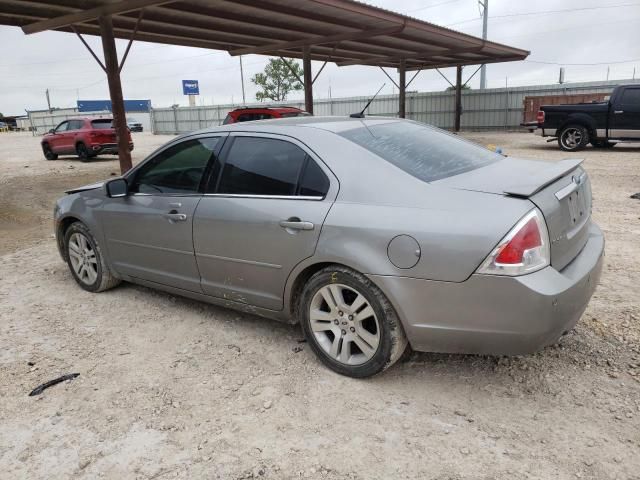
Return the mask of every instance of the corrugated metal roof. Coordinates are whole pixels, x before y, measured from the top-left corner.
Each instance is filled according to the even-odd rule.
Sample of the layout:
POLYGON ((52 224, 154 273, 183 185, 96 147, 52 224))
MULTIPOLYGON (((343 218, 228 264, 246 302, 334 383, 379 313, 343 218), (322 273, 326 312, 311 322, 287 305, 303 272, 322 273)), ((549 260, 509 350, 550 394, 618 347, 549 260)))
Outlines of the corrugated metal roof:
MULTIPOLYGON (((312 59, 346 65, 359 64, 398 68, 403 59, 408 69, 430 68, 521 60, 529 56, 527 51, 488 41, 407 16, 352 0, 188 0, 181 1, 125 0, 118 1, 99 0, 0 0, 0 24, 25 26, 69 15, 81 20, 65 23, 41 23, 43 29, 70 31, 72 23, 81 34, 100 35, 97 17, 101 10, 113 14, 114 35, 118 38, 128 39, 134 29, 142 6, 145 11, 135 39, 150 42, 225 50, 234 55, 253 53, 302 58, 304 46, 309 46, 312 59), (97 9, 95 16, 78 17, 88 9, 97 9)), ((24 31, 38 31, 27 26, 24 31)))

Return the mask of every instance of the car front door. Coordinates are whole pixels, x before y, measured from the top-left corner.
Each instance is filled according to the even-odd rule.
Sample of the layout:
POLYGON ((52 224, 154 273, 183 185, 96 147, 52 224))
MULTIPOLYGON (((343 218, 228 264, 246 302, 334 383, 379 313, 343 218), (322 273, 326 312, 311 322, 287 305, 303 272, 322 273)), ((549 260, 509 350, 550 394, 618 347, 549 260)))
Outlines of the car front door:
POLYGON ((137 278, 190 291, 201 292, 200 277, 194 255, 192 229, 195 210, 202 197, 201 189, 202 179, 224 141, 225 136, 200 136, 184 139, 165 148, 126 177, 131 193, 125 197, 108 199, 99 213, 110 258, 117 272, 137 278))
POLYGON ((205 194, 196 211, 194 221, 194 247, 202 281, 202 289, 207 294, 232 301, 274 310, 282 309, 285 283, 291 271, 299 262, 313 255, 324 220, 337 194, 339 184, 328 168, 303 145, 290 138, 273 135, 236 133, 231 135, 225 145, 220 162, 214 169, 205 194))
POLYGON ((69 149, 68 146, 69 142, 68 135, 67 131, 71 121, 63 121, 55 128, 53 133, 48 140, 49 145, 54 153, 62 154, 69 153, 69 149))
POLYGON ((612 138, 629 139, 640 139, 640 86, 636 87, 626 87, 612 109, 612 123, 609 135, 612 138))

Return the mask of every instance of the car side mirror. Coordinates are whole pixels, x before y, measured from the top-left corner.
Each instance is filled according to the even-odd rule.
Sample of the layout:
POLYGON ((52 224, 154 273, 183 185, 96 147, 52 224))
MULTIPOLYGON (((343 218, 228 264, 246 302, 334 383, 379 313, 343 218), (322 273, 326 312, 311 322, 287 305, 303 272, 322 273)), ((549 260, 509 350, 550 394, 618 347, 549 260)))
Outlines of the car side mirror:
POLYGON ((111 198, 115 198, 126 197, 129 193, 128 189, 128 185, 127 181, 123 178, 117 178, 107 182, 105 185, 107 196, 111 198))
POLYGON ((55 134, 55 129, 51 129, 47 132, 50 134, 55 134))

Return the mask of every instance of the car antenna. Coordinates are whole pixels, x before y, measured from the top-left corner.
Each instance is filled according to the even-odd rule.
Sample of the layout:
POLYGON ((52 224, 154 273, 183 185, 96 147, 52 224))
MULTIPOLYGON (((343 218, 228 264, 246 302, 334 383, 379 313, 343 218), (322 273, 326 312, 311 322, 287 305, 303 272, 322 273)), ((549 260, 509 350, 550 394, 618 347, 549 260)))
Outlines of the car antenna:
POLYGON ((364 113, 368 108, 372 102, 383 88, 386 84, 387 83, 383 83, 383 84, 373 97, 369 100, 365 107, 358 113, 354 113, 350 114, 351 119, 352 118, 363 118, 365 117, 364 113))

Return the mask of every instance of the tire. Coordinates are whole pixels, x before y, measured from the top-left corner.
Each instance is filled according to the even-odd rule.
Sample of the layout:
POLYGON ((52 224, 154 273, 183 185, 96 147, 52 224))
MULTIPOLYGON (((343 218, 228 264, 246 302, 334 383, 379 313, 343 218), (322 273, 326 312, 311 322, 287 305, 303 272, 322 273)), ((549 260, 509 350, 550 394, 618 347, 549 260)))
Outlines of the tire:
POLYGON ((85 290, 96 293, 111 289, 119 284, 121 280, 112 275, 104 260, 100 247, 95 238, 84 224, 80 222, 75 222, 68 227, 64 236, 64 242, 65 254, 69 268, 76 282, 85 290))
POLYGON ((337 266, 330 266, 314 274, 307 282, 302 291, 296 311, 309 345, 322 362, 331 369, 340 374, 356 378, 365 378, 379 373, 393 365, 402 355, 406 349, 408 342, 395 310, 380 289, 363 275, 345 267, 337 266))
POLYGON ((86 162, 90 160, 93 156, 88 149, 85 144, 80 142, 76 146, 76 151, 77 155, 82 162, 86 162))
POLYGON ((58 155, 54 153, 48 143, 43 143, 42 146, 43 153, 46 159, 49 160, 56 160, 58 157, 58 155))
POLYGON ((558 144, 560 148, 565 151, 577 151, 583 149, 589 142, 589 134, 586 128, 580 125, 568 125, 562 129, 558 137, 558 144))
POLYGON ((608 141, 604 140, 593 140, 592 142, 591 140, 591 144, 594 148, 603 149, 609 149, 614 147, 616 143, 609 143, 608 141))

